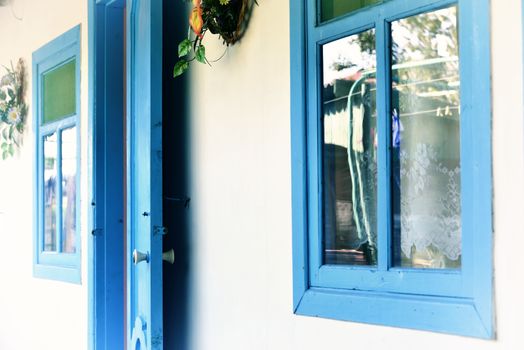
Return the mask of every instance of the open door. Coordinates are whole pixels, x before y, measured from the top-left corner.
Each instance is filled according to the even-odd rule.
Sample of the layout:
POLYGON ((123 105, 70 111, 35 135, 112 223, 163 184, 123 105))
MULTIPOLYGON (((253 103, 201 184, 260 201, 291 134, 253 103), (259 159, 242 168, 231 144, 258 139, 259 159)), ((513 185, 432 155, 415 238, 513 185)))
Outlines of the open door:
POLYGON ((127 53, 127 214, 128 221, 127 236, 127 325, 128 350, 163 350, 162 313, 162 237, 164 233, 162 225, 162 44, 162 0, 128 0, 126 17, 127 53))

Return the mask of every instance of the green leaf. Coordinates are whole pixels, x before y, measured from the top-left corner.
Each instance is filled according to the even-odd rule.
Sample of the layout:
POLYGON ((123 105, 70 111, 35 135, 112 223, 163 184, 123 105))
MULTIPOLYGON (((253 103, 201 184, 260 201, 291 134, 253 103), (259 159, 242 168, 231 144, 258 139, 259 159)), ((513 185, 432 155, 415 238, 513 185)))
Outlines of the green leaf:
POLYGON ((188 55, 190 53, 192 45, 192 42, 188 39, 184 39, 178 46, 178 56, 181 57, 188 55))
POLYGON ((4 91, 2 90, 0 90, 0 100, 4 100, 6 99, 6 95, 4 91))
POLYGON ((195 57, 198 62, 206 64, 205 48, 203 45, 199 45, 195 53, 195 57))
POLYGON ((10 144, 9 147, 8 151, 11 156, 14 156, 14 152, 15 152, 14 148, 12 144, 10 144))
POLYGON ((15 99, 15 95, 13 90, 10 88, 7 89, 8 94, 12 101, 13 100, 15 99))
POLYGON ((9 139, 12 139, 13 138, 13 134, 15 127, 14 129, 14 125, 11 125, 9 129, 9 139))
POLYGON ((176 63, 174 68, 173 77, 176 77, 181 75, 186 71, 188 70, 189 66, 189 62, 185 60, 181 60, 176 63))

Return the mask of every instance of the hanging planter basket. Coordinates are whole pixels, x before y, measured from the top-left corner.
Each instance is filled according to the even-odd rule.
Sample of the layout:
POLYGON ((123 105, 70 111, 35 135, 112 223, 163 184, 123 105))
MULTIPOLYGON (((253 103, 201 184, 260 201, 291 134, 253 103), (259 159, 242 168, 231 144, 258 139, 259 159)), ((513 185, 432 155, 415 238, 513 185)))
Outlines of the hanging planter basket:
POLYGON ((241 39, 245 32, 250 14, 255 1, 251 0, 230 0, 227 5, 214 6, 207 5, 205 0, 202 5, 203 11, 203 15, 207 20, 206 22, 208 30, 213 34, 218 34, 224 41, 225 45, 233 45, 241 39))
POLYGON ((208 31, 213 34, 219 35, 226 46, 231 46, 238 42, 243 36, 247 28, 254 5, 258 5, 257 0, 192 0, 193 6, 189 18, 189 24, 188 37, 181 42, 178 47, 178 55, 180 59, 175 65, 173 75, 176 77, 188 70, 190 62, 195 61, 206 64, 210 64, 205 54, 205 47, 202 43, 203 38, 208 31))

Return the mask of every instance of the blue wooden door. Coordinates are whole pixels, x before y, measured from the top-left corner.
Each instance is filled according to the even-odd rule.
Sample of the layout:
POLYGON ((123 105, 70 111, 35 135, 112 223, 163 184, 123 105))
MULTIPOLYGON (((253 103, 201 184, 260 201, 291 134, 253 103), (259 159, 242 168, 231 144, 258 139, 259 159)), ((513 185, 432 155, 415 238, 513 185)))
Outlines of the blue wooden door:
POLYGON ((163 348, 162 317, 162 131, 162 0, 128 0, 127 5, 127 138, 128 145, 127 160, 127 211, 128 215, 127 246, 127 320, 128 350, 159 350, 163 348))

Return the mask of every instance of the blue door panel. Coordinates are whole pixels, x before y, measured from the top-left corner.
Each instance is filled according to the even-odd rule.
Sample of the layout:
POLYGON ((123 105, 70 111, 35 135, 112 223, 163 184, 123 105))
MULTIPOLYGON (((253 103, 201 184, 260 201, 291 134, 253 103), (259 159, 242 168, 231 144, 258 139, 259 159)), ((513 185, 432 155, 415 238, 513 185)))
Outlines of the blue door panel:
POLYGON ((162 86, 161 78, 162 66, 162 0, 132 0, 127 3, 127 63, 128 85, 127 98, 128 186, 128 243, 127 247, 128 269, 128 314, 127 318, 128 330, 128 348, 134 350, 138 349, 159 350, 163 348, 162 320, 162 234, 155 234, 162 225, 162 86))

